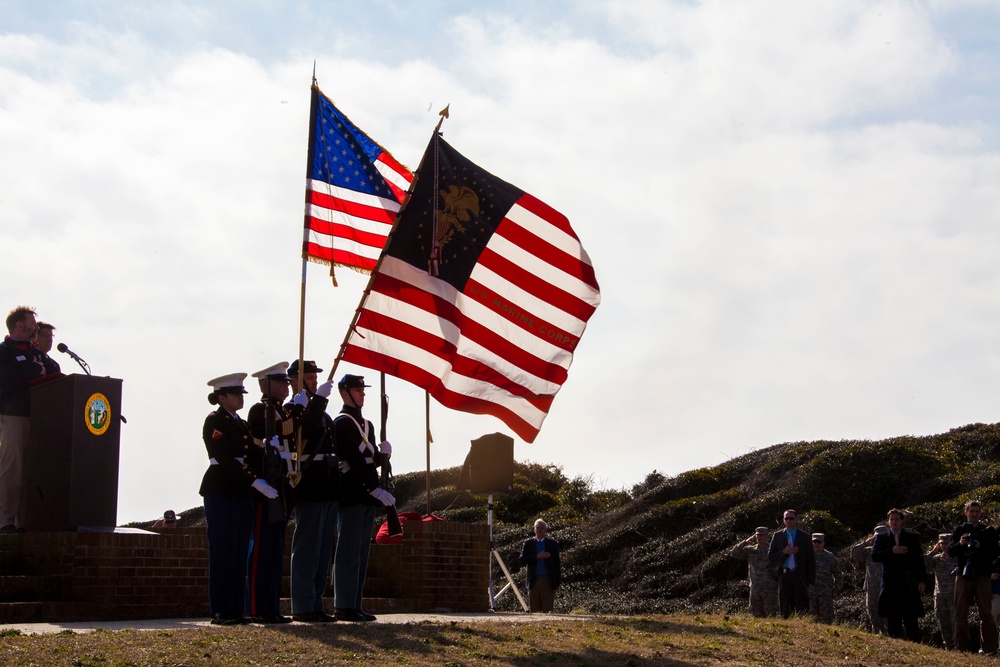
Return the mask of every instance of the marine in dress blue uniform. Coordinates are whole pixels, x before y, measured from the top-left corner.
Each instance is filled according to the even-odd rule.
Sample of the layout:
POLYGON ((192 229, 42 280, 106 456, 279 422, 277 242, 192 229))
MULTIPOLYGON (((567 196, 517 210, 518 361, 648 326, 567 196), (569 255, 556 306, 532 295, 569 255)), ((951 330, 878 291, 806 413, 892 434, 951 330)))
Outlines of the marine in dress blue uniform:
POLYGON ((248 425, 236 412, 243 407, 245 373, 234 373, 213 379, 208 383, 213 389, 208 398, 209 402, 220 407, 206 417, 203 429, 203 438, 209 458, 210 465, 203 478, 199 493, 203 496, 209 546, 209 601, 213 624, 232 625, 245 623, 244 613, 248 551, 255 495, 277 497, 277 491, 264 480, 255 477, 246 462, 250 448, 254 446, 248 425))
POLYGON ((285 536, 290 508, 290 497, 287 479, 287 461, 293 446, 293 437, 296 425, 292 415, 282 404, 289 392, 288 363, 280 362, 253 374, 262 391, 262 400, 250 407, 247 420, 254 442, 249 454, 249 466, 255 475, 264 479, 280 493, 275 499, 256 497, 247 578, 246 612, 252 622, 266 624, 279 624, 291 622, 291 618, 282 615, 279 608, 284 559, 285 536), (273 425, 268 429, 268 411, 273 411, 273 425))

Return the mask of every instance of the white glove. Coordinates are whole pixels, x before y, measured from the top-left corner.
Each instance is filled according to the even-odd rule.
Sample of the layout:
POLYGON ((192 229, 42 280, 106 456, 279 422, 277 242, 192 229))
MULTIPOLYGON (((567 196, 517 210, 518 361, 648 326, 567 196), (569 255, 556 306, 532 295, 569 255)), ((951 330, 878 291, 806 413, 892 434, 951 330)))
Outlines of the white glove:
POLYGON ((341 473, 346 474, 351 468, 348 462, 344 460, 339 460, 338 467, 341 473))
POLYGON ((390 506, 395 504, 395 500, 394 496, 384 489, 377 488, 369 493, 378 500, 385 506, 390 506))
POLYGON ((390 457, 392 452, 392 446, 388 441, 384 441, 379 444, 380 453, 387 456, 385 457, 390 457))
POLYGON ((327 398, 331 395, 334 384, 334 380, 329 380, 318 386, 316 393, 316 395, 327 398))
POLYGON ((260 479, 256 479, 251 486, 253 488, 269 499, 274 499, 278 497, 279 493, 275 488, 268 484, 266 480, 260 479))
POLYGON ((309 400, 307 392, 304 388, 303 390, 296 394, 291 402, 295 405, 307 407, 309 400))
POLYGON ((279 449, 280 449, 280 441, 278 437, 279 436, 272 436, 271 440, 269 441, 269 445, 274 448, 279 449))

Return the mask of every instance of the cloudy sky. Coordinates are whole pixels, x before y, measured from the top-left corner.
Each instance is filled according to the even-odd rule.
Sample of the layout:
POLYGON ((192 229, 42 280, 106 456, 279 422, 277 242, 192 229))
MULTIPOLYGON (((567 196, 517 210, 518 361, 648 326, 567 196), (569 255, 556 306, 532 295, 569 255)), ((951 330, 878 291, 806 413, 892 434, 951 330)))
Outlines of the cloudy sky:
MULTIPOLYGON (((569 217, 595 265, 604 298, 579 346, 570 376, 534 444, 516 443, 516 458, 555 465, 607 488, 629 487, 654 470, 674 475, 780 442, 931 434, 1000 417, 1000 14, 1000 3, 973 0, 780 2, 396 2, 39 2, 0 3, 0 226, 4 259, 0 267, 0 309, 30 304, 96 372, 125 381, 118 521, 141 520, 202 504, 197 491, 207 460, 200 436, 210 378, 232 371, 252 372, 297 355, 301 241, 310 82, 314 63, 320 87, 351 119, 413 169, 445 104, 452 104, 444 135, 455 148, 494 174, 536 195, 569 217)), ((334 289, 324 266, 308 266, 305 355, 329 370, 367 279, 344 269, 334 289)), ((425 469, 424 393, 390 377, 390 435, 397 473, 425 469)), ((508 429, 494 418, 459 414, 431 404, 432 468, 460 465, 475 437, 508 429)), ((56 354, 65 371, 77 370, 71 358, 56 354)))

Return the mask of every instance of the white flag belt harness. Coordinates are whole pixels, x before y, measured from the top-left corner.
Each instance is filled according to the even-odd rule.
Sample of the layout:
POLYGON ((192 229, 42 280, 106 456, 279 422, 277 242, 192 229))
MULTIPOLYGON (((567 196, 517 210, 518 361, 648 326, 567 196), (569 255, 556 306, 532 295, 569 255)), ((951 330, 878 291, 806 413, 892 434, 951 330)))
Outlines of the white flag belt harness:
POLYGON ((366 463, 374 464, 374 459, 375 447, 370 441, 367 432, 367 421, 364 429, 353 416, 347 413, 341 412, 334 421, 342 417, 345 417, 351 420, 357 428, 362 440, 358 447, 360 453, 364 455, 366 463))

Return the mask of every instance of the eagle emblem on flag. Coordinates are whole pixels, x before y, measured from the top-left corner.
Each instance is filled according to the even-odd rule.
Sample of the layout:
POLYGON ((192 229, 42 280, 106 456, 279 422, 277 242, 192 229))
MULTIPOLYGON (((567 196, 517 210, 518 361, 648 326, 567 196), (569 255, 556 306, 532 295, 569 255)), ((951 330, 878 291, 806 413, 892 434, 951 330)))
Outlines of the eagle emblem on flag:
POLYGON ((454 236, 456 232, 465 233, 466 229, 462 223, 467 223, 479 216, 480 208, 479 198, 475 192, 467 186, 459 186, 452 184, 447 189, 440 192, 443 202, 438 215, 438 242, 441 247, 445 246, 454 236))

